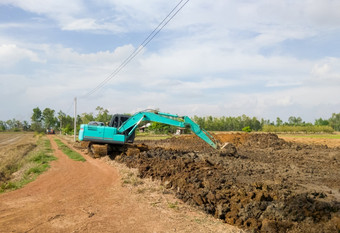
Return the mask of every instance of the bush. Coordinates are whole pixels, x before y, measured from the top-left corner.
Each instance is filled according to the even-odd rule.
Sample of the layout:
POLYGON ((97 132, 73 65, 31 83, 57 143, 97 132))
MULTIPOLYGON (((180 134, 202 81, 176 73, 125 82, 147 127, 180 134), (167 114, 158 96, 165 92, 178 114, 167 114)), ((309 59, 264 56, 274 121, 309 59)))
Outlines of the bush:
POLYGON ((252 130, 250 127, 251 126, 247 126, 243 128, 242 127, 242 131, 250 133, 252 130))

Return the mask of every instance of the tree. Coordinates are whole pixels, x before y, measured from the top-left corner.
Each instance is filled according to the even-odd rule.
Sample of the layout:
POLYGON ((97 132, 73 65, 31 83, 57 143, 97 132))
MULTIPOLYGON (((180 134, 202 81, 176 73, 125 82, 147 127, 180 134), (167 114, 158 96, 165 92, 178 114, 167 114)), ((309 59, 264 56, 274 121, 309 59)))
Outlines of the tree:
POLYGON ((96 111, 98 111, 98 113, 96 117, 95 118, 96 121, 103 122, 105 123, 110 121, 111 119, 111 115, 109 115, 109 111, 108 110, 103 108, 99 106, 97 106, 96 111))
POLYGON ((91 121, 95 121, 95 117, 94 119, 93 113, 82 113, 81 116, 81 120, 83 124, 87 124, 91 121))
POLYGON ((148 130, 152 131, 157 134, 164 134, 171 133, 175 133, 175 132, 177 128, 176 126, 172 126, 170 125, 157 122, 152 122, 150 126, 149 125, 148 130))
POLYGON ((329 121, 327 120, 325 120, 321 118, 317 119, 316 119, 314 123, 314 125, 322 126, 329 125, 329 121))
POLYGON ((0 121, 0 131, 5 131, 7 127, 6 124, 6 122, 2 121, 0 121))
POLYGON ((28 131, 30 128, 30 126, 28 122, 27 121, 23 121, 23 129, 24 131, 28 131))
POLYGON ((336 114, 337 113, 333 113, 331 118, 329 119, 329 123, 332 128, 337 131, 340 131, 340 113, 336 114))
POLYGON ((33 113, 31 117, 32 125, 31 123, 31 128, 35 131, 40 132, 44 131, 42 127, 42 113, 40 109, 38 108, 40 107, 37 107, 33 109, 33 113))
POLYGON ((298 117, 293 116, 289 117, 288 121, 289 125, 291 125, 298 126, 303 124, 302 119, 303 118, 299 117, 298 117))
POLYGON ((50 128, 54 128, 56 126, 57 120, 57 119, 54 114, 55 112, 56 111, 49 108, 45 108, 43 111, 42 116, 43 121, 44 119, 44 124, 45 128, 49 129, 50 128))
POLYGON ((284 123, 283 122, 278 116, 276 119, 276 126, 280 126, 284 123))

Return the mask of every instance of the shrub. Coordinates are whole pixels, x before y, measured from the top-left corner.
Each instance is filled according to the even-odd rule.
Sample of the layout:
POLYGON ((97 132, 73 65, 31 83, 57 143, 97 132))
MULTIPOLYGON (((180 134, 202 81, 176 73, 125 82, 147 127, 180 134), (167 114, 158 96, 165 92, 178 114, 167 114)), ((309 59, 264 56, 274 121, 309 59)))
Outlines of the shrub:
POLYGON ((252 131, 253 130, 249 127, 251 126, 247 126, 243 128, 242 127, 242 131, 247 132, 248 132, 248 133, 252 131))

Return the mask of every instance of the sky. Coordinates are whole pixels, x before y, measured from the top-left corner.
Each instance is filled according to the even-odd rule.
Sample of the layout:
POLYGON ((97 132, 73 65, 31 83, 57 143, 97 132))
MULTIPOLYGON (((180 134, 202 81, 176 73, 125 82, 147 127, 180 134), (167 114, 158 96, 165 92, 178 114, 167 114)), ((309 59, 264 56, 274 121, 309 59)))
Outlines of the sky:
POLYGON ((0 120, 16 119, 21 121, 30 119, 33 108, 38 107, 42 110, 47 107, 73 116, 74 97, 77 97, 77 114, 94 112, 98 105, 112 113, 133 113, 146 109, 155 109, 174 114, 193 116, 239 116, 243 114, 273 120, 279 117, 286 122, 290 116, 300 117, 307 122, 312 122, 319 117, 329 119, 333 113, 340 113, 340 0, 275 0, 217 0, 213 1, 191 0, 182 9, 140 53, 104 86, 92 94, 88 94, 112 73, 146 38, 180 1, 156 0, 98 0, 0 0, 0 120))

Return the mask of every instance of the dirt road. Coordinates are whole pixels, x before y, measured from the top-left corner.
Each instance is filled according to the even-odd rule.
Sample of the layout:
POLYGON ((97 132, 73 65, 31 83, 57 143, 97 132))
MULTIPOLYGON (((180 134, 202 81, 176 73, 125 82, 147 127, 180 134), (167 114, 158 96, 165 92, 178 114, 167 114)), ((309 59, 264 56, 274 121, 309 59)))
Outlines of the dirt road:
POLYGON ((130 189, 122 186, 122 182, 119 173, 115 168, 100 160, 95 160, 83 155, 88 160, 84 163, 71 160, 59 150, 52 136, 48 136, 54 149, 54 153, 58 160, 51 163, 51 167, 48 171, 37 178, 37 180, 18 190, 0 195, 0 232, 241 232, 236 228, 216 221, 208 224, 203 224, 199 221, 195 221, 196 217, 202 214, 189 211, 182 213, 169 209, 156 208, 130 189))

